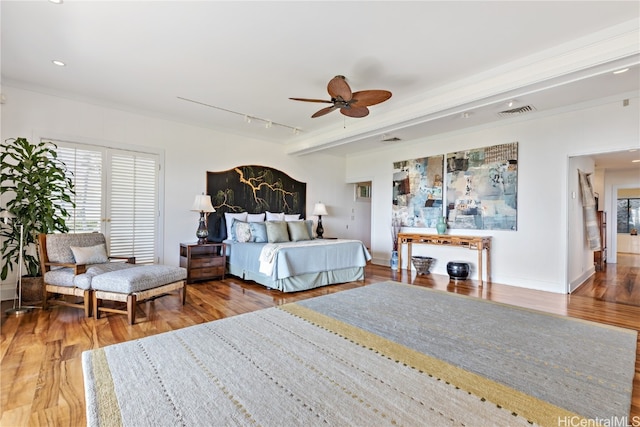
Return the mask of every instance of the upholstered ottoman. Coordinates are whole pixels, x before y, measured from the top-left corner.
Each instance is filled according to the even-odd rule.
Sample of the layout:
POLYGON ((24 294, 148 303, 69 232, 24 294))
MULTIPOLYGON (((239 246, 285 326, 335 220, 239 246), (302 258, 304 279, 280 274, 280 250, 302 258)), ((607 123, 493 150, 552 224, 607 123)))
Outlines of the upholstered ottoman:
POLYGON ((137 302, 163 295, 178 289, 184 305, 186 298, 185 280, 187 276, 186 268, 160 265, 144 265, 106 273, 94 277, 91 284, 93 291, 93 308, 95 320, 100 318, 100 312, 109 312, 127 314, 130 325, 134 324, 136 307, 137 302), (127 303, 127 310, 122 310, 100 306, 103 300, 123 302, 127 303))

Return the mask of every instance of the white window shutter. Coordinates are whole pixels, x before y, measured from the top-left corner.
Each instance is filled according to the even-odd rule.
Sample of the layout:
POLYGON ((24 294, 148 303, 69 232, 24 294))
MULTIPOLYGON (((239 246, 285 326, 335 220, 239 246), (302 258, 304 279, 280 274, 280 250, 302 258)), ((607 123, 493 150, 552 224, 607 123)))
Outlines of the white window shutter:
POLYGON ((103 203, 102 184, 102 163, 103 157, 101 151, 59 146, 56 150, 58 157, 66 166, 74 185, 75 194, 72 198, 75 203, 75 209, 71 205, 65 206, 70 215, 65 222, 71 233, 98 232, 102 231, 103 203))
POLYGON ((135 153, 113 152, 110 158, 110 177, 109 224, 110 256, 136 256, 136 263, 154 263, 156 257, 155 250, 156 245, 157 213, 157 161, 155 156, 135 153))

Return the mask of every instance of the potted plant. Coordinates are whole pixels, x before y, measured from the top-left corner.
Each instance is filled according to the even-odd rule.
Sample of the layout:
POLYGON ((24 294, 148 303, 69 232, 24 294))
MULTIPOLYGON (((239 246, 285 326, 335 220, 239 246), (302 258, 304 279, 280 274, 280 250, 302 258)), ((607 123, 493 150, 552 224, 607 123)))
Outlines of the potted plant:
POLYGON ((9 226, 3 225, 0 232, 3 238, 2 249, 2 267, 0 277, 3 281, 19 261, 20 223, 23 227, 23 271, 27 271, 23 278, 23 296, 26 301, 41 300, 42 292, 42 284, 38 246, 38 233, 67 232, 66 220, 69 207, 75 207, 72 198, 74 189, 65 164, 57 158, 56 145, 44 141, 34 145, 24 138, 7 139, 0 154, 0 196, 9 197, 5 208, 16 217, 9 226), (27 277, 40 279, 35 281, 35 289, 24 282, 27 277))

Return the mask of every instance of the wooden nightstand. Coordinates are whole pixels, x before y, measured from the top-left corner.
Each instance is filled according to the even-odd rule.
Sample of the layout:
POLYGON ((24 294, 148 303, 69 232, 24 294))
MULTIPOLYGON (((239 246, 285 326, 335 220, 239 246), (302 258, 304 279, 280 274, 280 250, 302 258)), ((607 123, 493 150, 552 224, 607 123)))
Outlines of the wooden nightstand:
POLYGON ((218 277, 224 279, 226 266, 226 245, 223 243, 210 243, 206 244, 188 243, 180 243, 180 266, 187 269, 187 283, 192 283, 199 280, 209 280, 218 277))

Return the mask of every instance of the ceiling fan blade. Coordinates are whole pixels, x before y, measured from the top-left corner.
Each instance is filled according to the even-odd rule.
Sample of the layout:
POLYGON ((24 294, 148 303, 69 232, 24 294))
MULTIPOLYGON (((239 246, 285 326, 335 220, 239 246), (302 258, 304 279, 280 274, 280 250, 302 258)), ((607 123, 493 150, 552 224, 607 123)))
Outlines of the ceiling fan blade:
POLYGON ((369 113, 369 111, 367 107, 357 107, 351 106, 349 107, 341 108, 340 111, 343 115, 355 118, 359 118, 367 116, 369 113))
POLYGON ((327 88, 328 92, 333 99, 341 98, 342 100, 347 101, 352 100, 352 92, 344 76, 337 76, 329 81, 327 88))
POLYGON ((387 100, 392 96, 391 92, 384 90, 366 90, 353 93, 353 100, 351 104, 358 107, 364 107, 378 104, 387 100))
POLYGON ((324 103, 332 103, 332 101, 328 100, 313 99, 301 98, 290 98, 288 99, 299 101, 309 102, 324 103))
POLYGON ((313 118, 319 117, 324 115, 327 114, 337 108, 335 107, 337 106, 333 105, 329 107, 326 107, 318 111, 311 116, 313 118))

